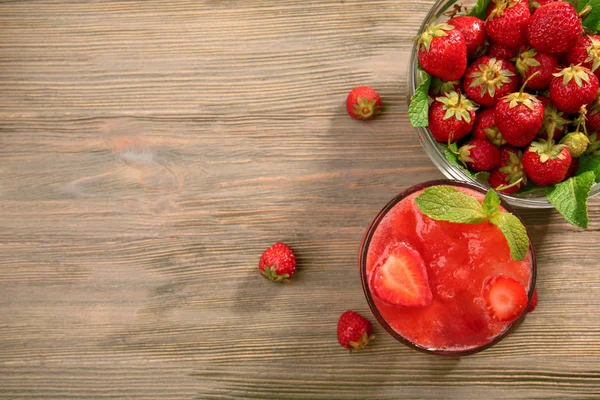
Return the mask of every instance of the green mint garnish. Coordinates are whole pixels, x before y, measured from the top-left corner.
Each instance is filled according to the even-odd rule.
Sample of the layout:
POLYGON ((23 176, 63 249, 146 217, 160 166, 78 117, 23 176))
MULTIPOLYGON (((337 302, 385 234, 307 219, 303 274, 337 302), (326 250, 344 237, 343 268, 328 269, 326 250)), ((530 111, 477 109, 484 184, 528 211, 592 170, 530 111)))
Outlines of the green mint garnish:
POLYGON ((506 239, 513 259, 519 261, 525 258, 529 245, 529 239, 525 228, 517 217, 509 213, 500 211, 500 199, 494 190, 489 190, 482 203, 473 197, 450 186, 436 186, 425 189, 415 200, 418 207, 423 214, 435 220, 457 223, 476 224, 488 222, 498 227, 506 239))
POLYGON ((431 82, 431 76, 419 68, 419 73, 421 81, 415 92, 411 98, 408 113, 411 125, 415 127, 421 127, 428 126, 428 112, 429 110, 428 93, 431 82))
POLYGON ((483 20, 487 19, 486 18, 486 11, 489 5, 490 1, 491 0, 478 0, 475 6, 471 10, 467 15, 474 16, 483 20))
POLYGON ((588 211, 587 202, 592 187, 596 179, 595 171, 588 171, 546 189, 546 194, 549 201, 563 216, 569 223, 581 228, 587 228, 588 224, 588 211))

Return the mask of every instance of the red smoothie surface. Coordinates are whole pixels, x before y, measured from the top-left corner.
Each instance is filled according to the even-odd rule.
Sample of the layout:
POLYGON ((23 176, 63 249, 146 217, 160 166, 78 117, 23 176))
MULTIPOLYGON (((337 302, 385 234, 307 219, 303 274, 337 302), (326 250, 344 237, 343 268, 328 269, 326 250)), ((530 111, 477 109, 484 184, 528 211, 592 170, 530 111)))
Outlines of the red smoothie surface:
MULTIPOLYGON (((426 349, 453 351, 468 350, 488 343, 507 329, 514 321, 497 321, 489 314, 482 296, 482 289, 486 280, 495 275, 503 275, 517 279, 529 293, 532 275, 531 256, 529 251, 524 261, 513 261, 505 238, 498 228, 488 223, 476 224, 460 224, 434 220, 422 214, 414 200, 423 191, 419 191, 404 198, 387 213, 374 232, 368 249, 366 273, 370 283, 374 266, 387 255, 387 249, 399 243, 404 243, 420 253, 424 261, 433 298, 431 305, 420 307, 405 307, 389 305, 377 298, 369 284, 369 289, 377 309, 388 324, 399 334, 410 341, 426 349)), ((476 191, 460 187, 454 187, 458 190, 474 197, 482 202, 484 195, 476 191)))

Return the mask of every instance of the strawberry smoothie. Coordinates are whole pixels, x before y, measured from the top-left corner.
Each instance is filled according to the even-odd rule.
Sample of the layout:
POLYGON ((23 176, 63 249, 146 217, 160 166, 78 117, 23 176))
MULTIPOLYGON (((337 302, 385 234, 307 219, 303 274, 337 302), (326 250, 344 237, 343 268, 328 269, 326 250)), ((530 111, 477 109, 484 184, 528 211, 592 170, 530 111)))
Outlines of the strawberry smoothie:
MULTIPOLYGON (((410 189, 392 201, 376 218, 364 239, 360 258, 363 286, 373 312, 383 326, 396 338, 420 350, 445 355, 466 355, 486 348, 504 336, 524 315, 535 284, 534 259, 530 248, 524 260, 520 261, 513 260, 506 240, 499 228, 489 223, 469 224, 436 221, 423 214, 414 200, 425 188, 442 182, 482 202, 485 194, 466 184, 438 180, 410 189)), ((500 211, 507 211, 501 204, 500 211)))

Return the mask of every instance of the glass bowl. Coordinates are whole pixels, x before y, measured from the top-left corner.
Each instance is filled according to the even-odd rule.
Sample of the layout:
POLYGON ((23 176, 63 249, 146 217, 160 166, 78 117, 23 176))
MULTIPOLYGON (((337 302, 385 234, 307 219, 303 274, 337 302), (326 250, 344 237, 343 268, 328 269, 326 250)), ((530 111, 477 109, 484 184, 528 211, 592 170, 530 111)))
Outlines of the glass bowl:
MULTIPOLYGON (((426 153, 441 172, 449 179, 468 182, 481 188, 489 189, 489 186, 482 183, 469 176, 461 170, 448 162, 444 154, 445 149, 444 145, 435 141, 428 127, 415 127, 419 136, 419 140, 426 153)), ((518 193, 513 195, 507 195, 499 194, 503 199, 511 205, 516 207, 531 208, 553 208, 553 206, 548 200, 544 194, 536 193, 528 193, 520 195, 518 193)), ((420 28, 417 37, 423 33, 426 25, 431 24, 437 21, 442 22, 450 19, 443 14, 449 10, 457 3, 462 3, 466 5, 473 5, 474 1, 444 0, 438 0, 429 11, 420 28)), ((415 92, 417 87, 421 81, 419 71, 417 67, 418 63, 416 40, 410 58, 408 82, 409 100, 415 92)), ((595 184, 591 190, 590 197, 600 194, 600 184, 595 184)))
MULTIPOLYGON (((367 257, 372 237, 382 220, 393 207, 407 196, 429 187, 441 185, 464 187, 485 194, 488 190, 482 189, 480 185, 474 185, 470 183, 453 180, 447 180, 443 179, 424 182, 411 187, 405 190, 388 202, 372 221, 364 236, 360 247, 358 260, 359 272, 364 293, 372 313, 384 329, 393 337, 400 342, 413 349, 426 353, 441 356, 457 357, 469 355, 482 351, 496 344, 512 332, 522 321, 527 313, 527 307, 522 311, 521 315, 510 324, 507 329, 491 341, 480 346, 464 350, 443 350, 424 347, 413 342, 404 337, 392 328, 383 317, 376 306, 369 287, 367 273, 367 257)), ((536 260, 534 248, 528 231, 530 245, 529 249, 531 256, 531 279, 528 292, 528 306, 535 290, 536 278, 536 260)), ((501 205, 509 212, 515 214, 506 200, 501 199, 501 205)))

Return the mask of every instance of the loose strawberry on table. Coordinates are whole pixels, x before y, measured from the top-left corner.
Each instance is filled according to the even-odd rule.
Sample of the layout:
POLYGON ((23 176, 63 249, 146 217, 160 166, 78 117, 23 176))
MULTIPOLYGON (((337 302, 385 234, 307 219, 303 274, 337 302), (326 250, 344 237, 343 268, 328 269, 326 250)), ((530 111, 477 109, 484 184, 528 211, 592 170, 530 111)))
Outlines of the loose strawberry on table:
POLYGON ((527 38, 530 45, 540 52, 551 54, 565 53, 572 47, 583 32, 581 20, 574 7, 569 3, 565 1, 556 1, 537 8, 531 16, 527 30, 527 38))
POLYGON ((425 32, 418 38, 418 57, 421 68, 428 73, 441 79, 447 81, 459 80, 465 71, 467 64, 467 48, 465 39, 460 31, 453 26, 448 24, 440 24, 426 27, 425 32))
POLYGON ((519 0, 496 0, 495 2, 491 2, 486 12, 487 16, 485 27, 488 37, 495 43, 511 47, 518 47, 527 43, 526 31, 530 18, 530 12, 528 2, 519 0))
POLYGON ((460 147, 458 151, 458 160, 467 166, 472 171, 478 172, 483 171, 489 171, 497 167, 500 163, 500 152, 498 148, 485 139, 473 139, 466 144, 460 147))
POLYGON ((527 88, 534 90, 542 90, 548 88, 554 76, 553 75, 557 70, 559 66, 557 58, 552 55, 540 53, 533 49, 529 48, 519 53, 519 54, 516 60, 516 68, 519 73, 522 80, 527 82, 527 88))
POLYGON ((349 349, 363 349, 374 337, 372 334, 372 326, 371 322, 352 310, 348 310, 341 315, 338 321, 337 330, 337 336, 339 344, 342 346, 349 349))
POLYGON ((484 21, 474 16, 458 16, 449 20, 448 24, 453 26, 461 32, 465 40, 467 51, 467 57, 470 58, 480 57, 485 49, 486 35, 484 21))
POLYGON ((564 180, 566 176, 572 160, 572 158, 568 150, 565 146, 554 144, 554 141, 547 141, 541 140, 532 142, 529 147, 525 150, 522 160, 524 170, 529 180, 539 186, 549 186, 554 185, 564 180))
POLYGON ((464 96, 457 92, 451 91, 439 97, 438 96, 429 109, 429 128, 435 140, 445 143, 454 142, 461 139, 468 134, 474 124, 476 105, 464 96))
POLYGON ((258 267, 262 276, 270 280, 281 283, 290 283, 290 279, 295 275, 296 269, 296 257, 290 248, 285 243, 278 242, 263 252, 260 258, 258 267))
POLYGON ((380 113, 382 102, 380 97, 376 91, 368 86, 359 86, 352 89, 347 98, 346 105, 347 111, 350 116, 358 120, 366 120, 371 118, 380 113))
POLYGON ((494 109, 489 108, 480 110, 476 114, 476 119, 471 133, 474 139, 485 139, 496 146, 502 146, 506 144, 506 142, 502 136, 498 127, 496 126, 495 119, 494 109))
POLYGON ((569 64, 578 65, 578 64, 592 71, 596 76, 600 78, 600 35, 590 34, 578 38, 575 44, 566 55, 566 62, 569 64))
POLYGON ((518 88, 518 79, 514 65, 510 62, 506 60, 501 60, 491 57, 483 56, 472 63, 465 72, 463 80, 463 91, 469 99, 485 107, 494 107, 500 98, 514 91, 518 88))
POLYGON ((558 110, 571 114, 578 113, 582 106, 590 104, 598 97, 599 80, 589 69, 576 65, 572 65, 554 74, 554 77, 550 85, 550 98, 558 110))

